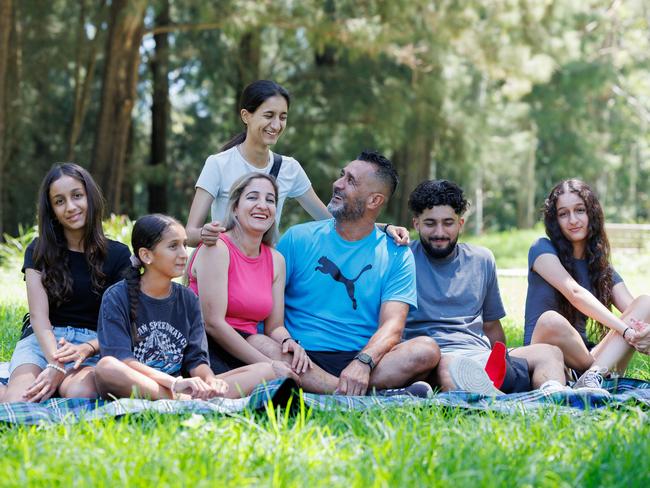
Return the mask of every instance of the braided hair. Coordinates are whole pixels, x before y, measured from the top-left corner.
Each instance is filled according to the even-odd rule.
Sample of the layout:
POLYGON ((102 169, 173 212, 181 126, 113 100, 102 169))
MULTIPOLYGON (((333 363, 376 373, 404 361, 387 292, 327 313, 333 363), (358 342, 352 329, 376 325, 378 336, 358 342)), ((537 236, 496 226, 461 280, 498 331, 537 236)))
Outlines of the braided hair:
POLYGON ((137 329, 137 310, 139 302, 140 284, 142 273, 143 264, 139 259, 139 250, 142 248, 153 250, 158 243, 162 240, 164 232, 173 224, 181 225, 177 220, 172 217, 161 214, 150 214, 139 218, 135 223, 132 232, 131 242, 134 255, 131 260, 131 265, 126 270, 124 274, 127 285, 129 304, 129 311, 131 326, 131 336, 136 344, 140 339, 137 329))

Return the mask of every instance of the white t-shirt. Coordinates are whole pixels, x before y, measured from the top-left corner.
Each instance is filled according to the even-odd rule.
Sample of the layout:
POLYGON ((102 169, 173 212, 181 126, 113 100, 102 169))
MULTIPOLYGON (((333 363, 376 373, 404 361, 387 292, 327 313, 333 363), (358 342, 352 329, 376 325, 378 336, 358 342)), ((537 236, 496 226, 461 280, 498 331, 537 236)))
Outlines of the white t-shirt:
MULTIPOLYGON (((223 152, 208 157, 195 186, 204 190, 211 194, 214 198, 211 208, 212 220, 224 221, 230 192, 233 182, 243 175, 253 172, 269 174, 273 164, 273 153, 269 150, 269 162, 265 168, 257 168, 246 161, 235 146, 223 152)), ((294 158, 282 156, 283 160, 277 179, 279 194, 276 215, 276 224, 280 221, 284 202, 287 197, 295 198, 304 194, 311 188, 311 183, 304 170, 294 158)))

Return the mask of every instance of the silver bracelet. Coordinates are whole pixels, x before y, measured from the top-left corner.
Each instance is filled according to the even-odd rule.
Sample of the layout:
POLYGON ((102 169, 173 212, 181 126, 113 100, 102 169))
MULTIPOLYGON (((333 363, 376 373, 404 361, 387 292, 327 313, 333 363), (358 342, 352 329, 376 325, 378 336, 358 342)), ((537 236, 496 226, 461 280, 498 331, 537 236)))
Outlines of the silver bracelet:
POLYGON ((46 366, 46 368, 50 368, 55 370, 61 373, 65 374, 66 372, 66 370, 64 368, 52 363, 48 363, 46 366))

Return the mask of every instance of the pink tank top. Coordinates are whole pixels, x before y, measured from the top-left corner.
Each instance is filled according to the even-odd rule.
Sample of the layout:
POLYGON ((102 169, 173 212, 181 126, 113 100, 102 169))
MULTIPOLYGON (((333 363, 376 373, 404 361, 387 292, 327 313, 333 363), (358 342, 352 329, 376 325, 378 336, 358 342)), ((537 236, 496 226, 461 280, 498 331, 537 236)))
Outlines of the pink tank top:
MULTIPOLYGON (((267 245, 261 244, 259 256, 252 258, 245 255, 232 241, 229 237, 222 233, 219 238, 228 246, 230 258, 228 273, 228 302, 225 319, 234 329, 250 334, 257 334, 257 323, 262 321, 270 315, 273 305, 272 291, 273 275, 273 262, 271 250, 267 245)), ((189 272, 188 286, 199 296, 198 284, 195 277, 189 272)), ((202 244, 199 244, 189 264, 190 271, 199 248, 202 244)))

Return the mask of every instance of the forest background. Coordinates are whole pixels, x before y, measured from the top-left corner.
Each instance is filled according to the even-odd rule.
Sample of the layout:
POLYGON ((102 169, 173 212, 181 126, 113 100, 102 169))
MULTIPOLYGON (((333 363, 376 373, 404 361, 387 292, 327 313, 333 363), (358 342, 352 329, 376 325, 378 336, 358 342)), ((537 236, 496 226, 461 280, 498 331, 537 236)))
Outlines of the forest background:
MULTIPOLYGON (((38 184, 54 161, 76 161, 89 169, 103 188, 111 212, 136 217, 150 211, 165 212, 185 220, 204 159, 242 128, 236 104, 243 87, 254 79, 273 79, 288 88, 293 97, 286 132, 274 150, 298 158, 321 198, 327 203, 338 169, 365 148, 377 148, 393 160, 403 180, 383 219, 408 225, 407 196, 419 181, 433 177, 453 179, 465 188, 472 202, 468 223, 476 231, 532 227, 545 194, 558 179, 577 175, 597 188, 610 222, 642 222, 650 219, 650 135, 650 5, 647 1, 555 0, 354 0, 220 0, 209 2, 194 0, 0 0, 0 233, 16 234, 20 225, 33 225, 38 184)), ((307 218, 295 205, 287 207, 284 226, 307 218)))

